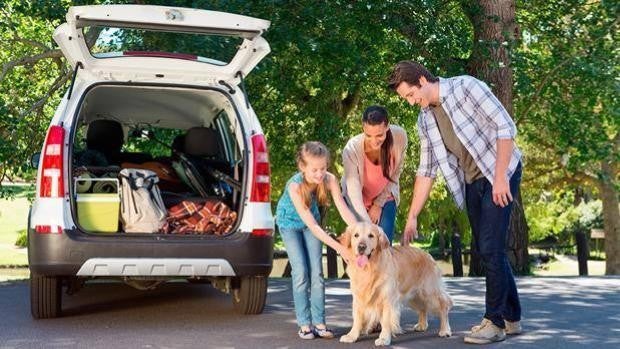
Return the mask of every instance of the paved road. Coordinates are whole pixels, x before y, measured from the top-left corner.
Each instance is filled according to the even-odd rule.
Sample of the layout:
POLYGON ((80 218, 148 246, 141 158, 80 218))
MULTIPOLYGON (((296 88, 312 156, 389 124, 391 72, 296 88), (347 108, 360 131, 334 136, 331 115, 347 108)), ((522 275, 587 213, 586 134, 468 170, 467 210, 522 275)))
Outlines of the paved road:
MULTIPOLYGON (((289 279, 272 279, 269 286, 268 305, 261 316, 239 316, 234 313, 229 296, 224 295, 206 285, 171 283, 154 291, 142 292, 118 283, 99 283, 87 285, 79 294, 64 298, 65 317, 56 319, 35 321, 29 315, 28 286, 26 282, 0 283, 0 348, 280 348, 372 348, 376 335, 366 337, 356 344, 342 344, 335 340, 321 340, 303 341, 297 338, 289 279)), ((524 334, 484 348, 612 348, 620 348, 620 278, 589 277, 585 278, 522 278, 518 280, 524 311, 524 334)), ((406 333, 395 338, 393 348, 472 348, 476 346, 463 344, 463 336, 472 323, 481 318, 484 280, 476 278, 447 278, 448 289, 456 304, 450 316, 454 336, 445 340, 435 336, 439 323, 436 318, 431 318, 429 332, 421 334, 410 331, 416 317, 411 310, 404 311, 402 321, 406 333)), ((340 335, 346 332, 351 323, 351 298, 346 279, 327 281, 327 321, 340 335)))

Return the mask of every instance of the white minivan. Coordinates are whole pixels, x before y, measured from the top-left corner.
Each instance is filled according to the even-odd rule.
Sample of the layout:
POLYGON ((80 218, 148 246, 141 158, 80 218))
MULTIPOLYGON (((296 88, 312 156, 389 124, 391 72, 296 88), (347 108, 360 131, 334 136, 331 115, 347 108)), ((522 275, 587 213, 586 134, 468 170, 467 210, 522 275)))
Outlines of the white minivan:
POLYGON ((270 201, 270 168, 265 137, 245 91, 244 78, 271 50, 262 35, 270 25, 269 21, 233 14, 196 9, 143 5, 71 6, 66 16, 66 22, 56 29, 53 36, 74 71, 71 83, 51 121, 40 157, 35 157, 38 168, 36 194, 28 222, 31 311, 34 318, 60 317, 62 293, 74 293, 90 278, 117 278, 136 288, 149 289, 172 279, 211 283, 214 287, 231 294, 234 307, 242 314, 257 314, 263 311, 267 290, 267 279, 272 267, 274 222, 270 201), (171 171, 170 178, 160 178, 160 191, 167 208, 186 202, 216 201, 225 204, 237 217, 229 228, 214 235, 185 230, 181 233, 158 231, 125 231, 116 215, 119 209, 118 196, 123 196, 120 186, 98 186, 104 195, 95 193, 98 181, 116 181, 122 168, 143 168, 148 164, 164 167, 162 172, 171 171), (81 214, 87 210, 91 211, 88 219, 81 214))

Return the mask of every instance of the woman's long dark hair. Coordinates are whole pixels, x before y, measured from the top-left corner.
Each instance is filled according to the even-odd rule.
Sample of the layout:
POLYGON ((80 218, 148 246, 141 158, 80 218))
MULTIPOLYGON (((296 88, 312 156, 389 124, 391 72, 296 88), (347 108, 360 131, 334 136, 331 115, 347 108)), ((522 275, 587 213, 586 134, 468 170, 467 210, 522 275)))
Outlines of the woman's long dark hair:
POLYGON ((383 106, 374 105, 369 107, 363 112, 362 119, 363 123, 373 126, 382 124, 388 127, 385 139, 381 147, 380 160, 383 176, 391 182, 394 182, 390 176, 391 156, 391 151, 393 144, 393 136, 389 125, 388 112, 383 106))

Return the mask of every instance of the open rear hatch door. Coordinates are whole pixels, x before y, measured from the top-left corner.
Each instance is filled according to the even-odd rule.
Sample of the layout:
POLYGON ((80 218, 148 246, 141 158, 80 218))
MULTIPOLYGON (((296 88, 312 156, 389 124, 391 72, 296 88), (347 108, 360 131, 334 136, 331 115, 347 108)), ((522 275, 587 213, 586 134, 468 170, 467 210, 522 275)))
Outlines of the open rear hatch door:
POLYGON ((262 35, 268 28, 270 21, 228 13, 196 9, 146 5, 96 5, 92 6, 75 6, 70 8, 66 17, 67 22, 59 26, 54 33, 54 39, 73 68, 81 63, 85 71, 110 80, 131 80, 137 76, 155 72, 164 76, 168 74, 178 79, 193 81, 214 81, 223 80, 235 84, 239 82, 239 72, 244 78, 270 51, 269 45, 262 35))

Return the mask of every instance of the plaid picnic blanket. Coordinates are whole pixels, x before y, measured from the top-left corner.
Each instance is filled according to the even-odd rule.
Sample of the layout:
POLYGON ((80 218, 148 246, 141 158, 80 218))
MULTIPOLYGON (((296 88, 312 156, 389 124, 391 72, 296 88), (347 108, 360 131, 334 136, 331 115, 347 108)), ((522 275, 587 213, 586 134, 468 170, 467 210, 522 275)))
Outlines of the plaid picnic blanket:
POLYGON ((207 234, 222 235, 227 233, 232 229, 237 217, 237 213, 230 209, 227 205, 220 201, 215 199, 207 199, 203 202, 189 201, 185 200, 178 204, 168 209, 168 216, 165 223, 160 232, 168 234, 207 234))

